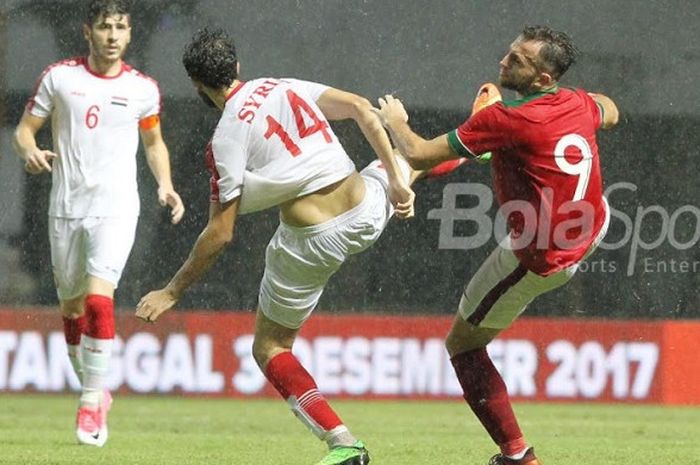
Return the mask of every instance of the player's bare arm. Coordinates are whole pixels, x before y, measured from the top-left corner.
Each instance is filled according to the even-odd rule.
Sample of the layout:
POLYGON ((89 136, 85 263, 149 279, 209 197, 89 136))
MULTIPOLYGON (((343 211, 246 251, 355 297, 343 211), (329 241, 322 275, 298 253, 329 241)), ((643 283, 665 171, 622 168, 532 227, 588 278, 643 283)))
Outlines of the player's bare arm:
POLYGON ((603 110, 602 114, 603 120, 601 126, 602 129, 608 129, 614 127, 619 122, 619 112, 617 107, 613 100, 603 94, 595 93, 589 93, 589 94, 603 110))
POLYGON ((165 288, 151 292, 144 296, 137 305, 136 316, 148 322, 154 322, 160 315, 174 306, 186 290, 201 277, 214 263, 223 250, 233 239, 235 221, 237 217, 240 197, 226 203, 212 202, 210 207, 208 224, 199 236, 185 262, 169 282, 165 288))
POLYGON ((158 199, 161 206, 168 205, 171 209, 171 222, 175 224, 179 223, 183 216, 185 209, 182 200, 175 190, 172 183, 168 149, 163 140, 161 130, 160 124, 156 124, 148 129, 141 127, 140 132, 146 154, 149 167, 158 185, 158 199))
POLYGON ((51 164, 52 160, 58 156, 50 150, 43 150, 38 147, 36 143, 36 134, 46 122, 46 118, 37 117, 25 111, 15 131, 13 141, 13 145, 18 156, 25 161, 25 170, 31 174, 38 174, 52 171, 51 164))
POLYGON ((399 150, 407 160, 413 169, 420 170, 429 169, 447 160, 458 158, 458 155, 450 148, 446 134, 430 140, 425 139, 413 132, 408 123, 408 116, 401 101, 387 94, 384 98, 379 98, 380 109, 373 109, 391 135, 392 139, 399 150))
POLYGON ((377 116, 373 113, 371 104, 367 99, 355 94, 331 88, 324 92, 316 103, 328 120, 334 120, 353 119, 358 125, 367 140, 386 169, 389 180, 389 195, 398 217, 407 218, 414 216, 414 209, 413 204, 415 195, 411 189, 404 181, 395 157, 391 143, 377 116))

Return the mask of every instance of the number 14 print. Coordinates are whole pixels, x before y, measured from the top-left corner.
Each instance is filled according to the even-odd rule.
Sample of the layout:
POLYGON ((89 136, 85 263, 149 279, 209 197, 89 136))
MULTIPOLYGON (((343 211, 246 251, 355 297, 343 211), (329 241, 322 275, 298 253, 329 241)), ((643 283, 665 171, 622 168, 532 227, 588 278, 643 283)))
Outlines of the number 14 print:
MULTIPOLYGON (((310 136, 318 132, 322 133, 326 142, 331 144, 332 138, 328 128, 328 122, 320 118, 314 111, 307 102, 291 90, 287 90, 286 93, 291 109, 294 115, 299 138, 302 139, 310 136), (311 126, 307 126, 304 117, 305 113, 313 123, 311 126)), ((301 155, 301 150, 283 126, 272 115, 266 115, 266 121, 268 126, 264 136, 267 140, 275 134, 279 138, 284 145, 286 150, 294 157, 301 155)))

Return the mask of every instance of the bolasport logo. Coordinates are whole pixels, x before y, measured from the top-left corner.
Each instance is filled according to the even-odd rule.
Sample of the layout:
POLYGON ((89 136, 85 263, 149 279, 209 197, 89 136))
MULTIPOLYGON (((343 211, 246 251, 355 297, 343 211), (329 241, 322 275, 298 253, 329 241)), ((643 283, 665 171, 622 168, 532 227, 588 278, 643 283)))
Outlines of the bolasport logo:
MULTIPOLYGON (((529 202, 514 200, 501 204, 494 218, 490 212, 494 202, 494 194, 489 186, 478 183, 449 183, 443 189, 441 207, 429 211, 426 218, 439 221, 438 248, 443 249, 473 250, 485 246, 492 238, 503 246, 514 250, 534 246, 538 249, 547 249, 549 237, 559 249, 567 249, 597 233, 594 229, 594 207, 578 198, 562 203, 555 212, 546 211, 544 206, 551 205, 554 194, 553 190, 545 188, 542 193, 543 201, 538 212, 529 202), (515 237, 509 231, 508 219, 522 225, 522 233, 515 237), (555 214, 571 214, 571 219, 553 225, 551 219, 555 214), (456 227, 470 222, 468 234, 456 234, 456 227), (470 207, 459 207, 458 201, 465 198, 470 207)), ((633 276, 637 271, 695 273, 700 272, 700 261, 684 260, 669 258, 658 260, 648 257, 640 258, 640 251, 653 251, 667 244, 676 251, 683 251, 694 247, 700 240, 700 208, 690 203, 671 210, 659 205, 638 205, 632 214, 615 208, 615 198, 625 192, 637 193, 637 186, 629 182, 618 182, 611 185, 603 192, 608 202, 610 217, 608 231, 615 230, 614 238, 609 232, 598 244, 598 248, 604 250, 627 250, 626 260, 584 260, 579 266, 579 271, 588 271, 609 273, 624 270, 627 276, 633 276)))

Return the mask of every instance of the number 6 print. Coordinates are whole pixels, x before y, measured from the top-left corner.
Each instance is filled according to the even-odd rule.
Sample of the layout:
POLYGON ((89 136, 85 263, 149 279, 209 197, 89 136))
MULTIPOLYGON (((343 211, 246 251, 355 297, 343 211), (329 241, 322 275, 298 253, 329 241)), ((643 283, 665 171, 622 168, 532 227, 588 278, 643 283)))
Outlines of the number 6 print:
POLYGON ((86 126, 90 129, 94 129, 97 125, 99 121, 98 114, 100 107, 96 105, 93 105, 89 107, 85 116, 85 120, 86 126))

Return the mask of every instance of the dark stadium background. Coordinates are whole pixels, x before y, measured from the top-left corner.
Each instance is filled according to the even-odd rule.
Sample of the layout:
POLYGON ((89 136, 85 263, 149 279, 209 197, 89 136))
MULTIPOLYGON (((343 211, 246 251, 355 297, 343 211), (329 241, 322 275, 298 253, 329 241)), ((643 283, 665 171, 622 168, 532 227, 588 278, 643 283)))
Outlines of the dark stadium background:
MULTIPOLYGON (((700 251, 695 240, 700 218, 694 216, 700 197, 700 111, 697 78, 700 74, 700 46, 697 39, 700 3, 676 1, 637 2, 473 1, 286 1, 232 2, 221 0, 136 1, 133 11, 133 40, 126 61, 160 81, 164 104, 163 131, 170 150, 175 185, 189 209, 181 226, 170 226, 167 213, 157 206, 154 183, 140 152, 141 217, 134 248, 117 293, 117 307, 131 309, 145 292, 163 285, 185 258, 207 218, 208 178, 203 161, 203 149, 218 117, 200 103, 180 65, 181 50, 198 26, 222 26, 231 32, 237 42, 243 79, 266 76, 312 79, 375 98, 391 91, 405 102, 414 128, 423 135, 437 135, 458 126, 469 113, 472 97, 480 83, 496 79, 499 59, 525 24, 544 24, 569 32, 583 53, 579 63, 566 75, 562 83, 608 94, 618 103, 622 117, 617 129, 600 134, 599 143, 605 184, 633 183, 637 191, 619 190, 611 197, 611 205, 634 220, 640 208, 658 205, 670 215, 686 204, 696 206, 677 219, 675 238, 693 245, 682 251, 665 241, 653 250, 638 249, 633 275, 626 273, 632 246, 595 252, 592 261, 616 263, 616 270, 590 270, 579 273, 569 285, 534 302, 527 315, 622 318, 696 318, 700 317, 699 274, 700 251), (690 271, 673 271, 671 261, 689 263, 690 271), (645 259, 667 267, 645 271, 645 259)), ((9 137, 43 67, 60 59, 86 52, 81 32, 81 2, 53 0, 2 0, 0 15, 0 252, 20 258, 0 263, 0 305, 56 305, 50 264, 46 211, 50 176, 26 177, 10 147, 9 137), (26 278, 22 285, 15 284, 19 274, 26 278)), ((441 207, 443 188, 450 182, 475 182, 490 185, 488 166, 470 166, 449 177, 417 185, 417 215, 409 222, 394 220, 375 247, 354 258, 331 280, 317 311, 453 314, 464 284, 495 245, 495 241, 474 250, 442 250, 438 248, 439 221, 427 219, 429 210, 441 207)), ((179 304, 179 308, 254 310, 266 244, 278 223, 276 211, 240 217, 234 243, 200 284, 196 285, 179 304)), ((362 167, 374 157, 353 123, 334 125, 350 156, 362 167)), ((651 243, 661 231, 660 215, 649 214, 641 225, 641 237, 651 243)), ((624 237, 625 225, 614 218, 607 242, 614 242, 624 237)), ((458 224, 455 234, 472 235, 473 225, 458 224)), ((42 132, 42 140, 49 145, 49 131, 42 132)), ((466 197, 458 205, 470 206, 466 197)))

